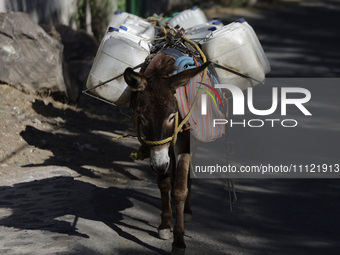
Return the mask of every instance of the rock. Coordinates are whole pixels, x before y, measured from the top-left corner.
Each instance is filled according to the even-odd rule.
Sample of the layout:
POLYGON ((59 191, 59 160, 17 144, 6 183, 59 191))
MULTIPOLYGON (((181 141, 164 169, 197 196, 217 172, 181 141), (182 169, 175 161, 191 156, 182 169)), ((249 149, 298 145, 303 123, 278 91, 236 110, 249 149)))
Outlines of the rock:
POLYGON ((37 118, 35 118, 34 121, 34 123, 39 124, 43 123, 37 118))
POLYGON ((49 94, 53 93, 69 96, 64 80, 62 68, 63 46, 59 41, 50 36, 25 13, 10 12, 8 13, 0 13, 0 81, 7 83, 27 93, 38 93, 49 94))

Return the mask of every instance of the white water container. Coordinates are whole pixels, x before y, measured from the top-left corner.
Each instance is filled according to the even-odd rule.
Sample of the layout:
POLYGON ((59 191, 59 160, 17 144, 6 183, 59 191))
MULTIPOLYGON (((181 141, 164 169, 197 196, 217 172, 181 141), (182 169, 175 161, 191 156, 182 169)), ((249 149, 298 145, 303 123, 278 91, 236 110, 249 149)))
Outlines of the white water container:
POLYGON ((185 31, 185 35, 187 38, 196 42, 200 42, 210 35, 211 33, 221 27, 223 27, 223 23, 220 21, 215 19, 213 20, 209 20, 208 22, 198 25, 194 26, 190 28, 185 31))
POLYGON ((144 38, 149 39, 153 38, 155 35, 155 30, 154 26, 140 17, 126 12, 123 12, 116 10, 110 22, 109 23, 108 27, 120 28, 131 34, 137 35, 144 38))
MULTIPOLYGON (((86 86, 89 89, 97 85, 102 82, 106 81, 123 73, 127 67, 134 67, 144 62, 150 51, 150 46, 143 38, 119 30, 113 32, 109 35, 105 36, 95 58, 94 63, 89 74, 86 86)), ((111 102, 121 106, 127 106, 130 100, 131 91, 125 82, 123 76, 120 77, 104 85, 90 91, 111 102)))
POLYGON ((169 22, 170 25, 174 27, 177 25, 181 26, 185 29, 187 29, 196 25, 197 25, 208 22, 208 20, 205 15, 203 11, 196 6, 195 7, 185 10, 181 12, 176 16, 172 18, 169 22))
POLYGON ((256 34, 253 28, 246 22, 244 18, 243 18, 238 21, 238 22, 248 28, 247 31, 251 40, 252 40, 252 44, 253 44, 259 58, 264 70, 265 74, 269 73, 271 70, 270 64, 267 58, 256 34))
MULTIPOLYGON (((107 30, 107 31, 102 40, 98 48, 97 54, 96 54, 97 56, 99 52, 100 52, 103 45, 107 39, 111 37, 114 33, 119 32, 119 29, 114 27, 109 27, 107 30)), ((96 61, 97 57, 94 59, 94 63, 96 61)))
POLYGON ((114 27, 119 28, 122 24, 126 23, 130 23, 130 24, 135 22, 141 19, 141 18, 133 14, 128 13, 117 10, 118 11, 115 11, 113 16, 110 21, 108 26, 110 27, 114 27))
POLYGON ((221 20, 217 19, 210 19, 207 23, 211 25, 212 26, 214 26, 218 28, 223 27, 224 25, 221 20))
POLYGON ((127 32, 132 34, 137 35, 146 39, 150 39, 154 37, 155 35, 155 28, 150 23, 143 20, 139 20, 132 23, 126 22, 128 23, 121 24, 119 28, 126 31, 127 32))
MULTIPOLYGON (((202 49, 206 56, 211 61, 249 76, 263 83, 266 74, 270 71, 270 64, 254 31, 244 19, 241 19, 214 31, 211 34, 202 45, 202 49)), ((226 70, 216 67, 215 69, 220 83, 226 83, 235 85, 243 90, 248 87, 257 85, 259 82, 243 78, 226 70)))

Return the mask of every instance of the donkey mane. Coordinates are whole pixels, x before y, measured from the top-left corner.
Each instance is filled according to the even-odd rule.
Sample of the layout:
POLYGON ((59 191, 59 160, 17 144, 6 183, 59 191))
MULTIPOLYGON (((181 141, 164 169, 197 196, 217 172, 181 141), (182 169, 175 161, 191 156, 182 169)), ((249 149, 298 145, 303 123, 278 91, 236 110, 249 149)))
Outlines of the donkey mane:
POLYGON ((175 61, 173 57, 169 55, 165 54, 157 54, 153 59, 146 69, 144 73, 145 77, 149 80, 148 81, 154 85, 159 83, 160 80, 165 78, 172 74, 177 68, 174 64, 175 61))

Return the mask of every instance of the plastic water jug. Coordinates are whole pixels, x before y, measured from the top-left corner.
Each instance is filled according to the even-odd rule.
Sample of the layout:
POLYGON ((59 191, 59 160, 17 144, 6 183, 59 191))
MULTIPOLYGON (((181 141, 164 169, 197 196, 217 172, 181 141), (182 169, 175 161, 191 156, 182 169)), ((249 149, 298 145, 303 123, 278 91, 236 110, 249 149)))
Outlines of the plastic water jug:
POLYGON ((155 35, 155 29, 152 24, 133 14, 127 13, 128 12, 123 12, 116 10, 110 22, 109 23, 108 28, 110 27, 119 28, 126 31, 127 32, 145 38, 150 39, 154 37, 155 35))
POLYGON ((170 25, 174 27, 177 25, 181 26, 185 29, 187 29, 196 25, 197 25, 208 22, 208 20, 202 10, 195 6, 195 7, 192 8, 181 12, 176 16, 172 18, 169 22, 170 25))
MULTIPOLYGON (((218 64, 247 75, 261 82, 265 80, 265 74, 270 71, 270 64, 254 31, 248 23, 243 19, 238 20, 212 32, 202 44, 202 49, 209 60, 218 64)), ((216 67, 215 69, 219 83, 226 83, 235 85, 244 90, 248 87, 258 85, 259 83, 252 80, 246 79, 220 68, 216 67)))
MULTIPOLYGON (((102 82, 106 81, 123 73, 127 67, 134 67, 144 62, 150 51, 150 45, 146 40, 138 36, 116 29, 110 29, 113 31, 107 33, 104 37, 100 46, 89 74, 86 86, 88 89, 93 87, 102 82)), ((92 92, 105 99, 120 106, 127 106, 130 100, 131 91, 125 82, 123 76, 120 77, 104 85, 92 90, 92 92)))
POLYGON ((212 26, 214 26, 218 28, 223 27, 224 25, 221 20, 217 19, 211 19, 206 23, 212 26))
POLYGON ((215 19, 211 20, 208 21, 208 22, 194 26, 190 28, 185 31, 185 35, 187 38, 196 42, 200 42, 210 35, 212 32, 222 27, 223 27, 223 23, 219 20, 215 19))

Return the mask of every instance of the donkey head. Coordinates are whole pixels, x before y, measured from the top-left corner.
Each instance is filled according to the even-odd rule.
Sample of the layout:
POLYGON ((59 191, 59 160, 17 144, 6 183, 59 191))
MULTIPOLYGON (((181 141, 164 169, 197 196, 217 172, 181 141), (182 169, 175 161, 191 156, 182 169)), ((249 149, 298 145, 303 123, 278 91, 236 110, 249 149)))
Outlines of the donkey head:
MULTIPOLYGON (((176 97, 174 96, 176 89, 187 84, 190 79, 202 71, 207 67, 208 63, 196 68, 186 70, 175 75, 172 75, 176 68, 174 65, 174 60, 170 55, 162 54, 158 54, 152 61, 147 68, 144 73, 139 73, 128 67, 124 73, 124 78, 126 82, 133 91, 138 91, 136 102, 134 108, 135 116, 139 121, 142 130, 147 141, 161 141, 173 135, 175 127, 175 118, 178 108, 176 97)), ((159 174, 166 173, 170 164, 169 150, 171 143, 167 142, 168 143, 150 146, 150 164, 152 169, 159 174)))

